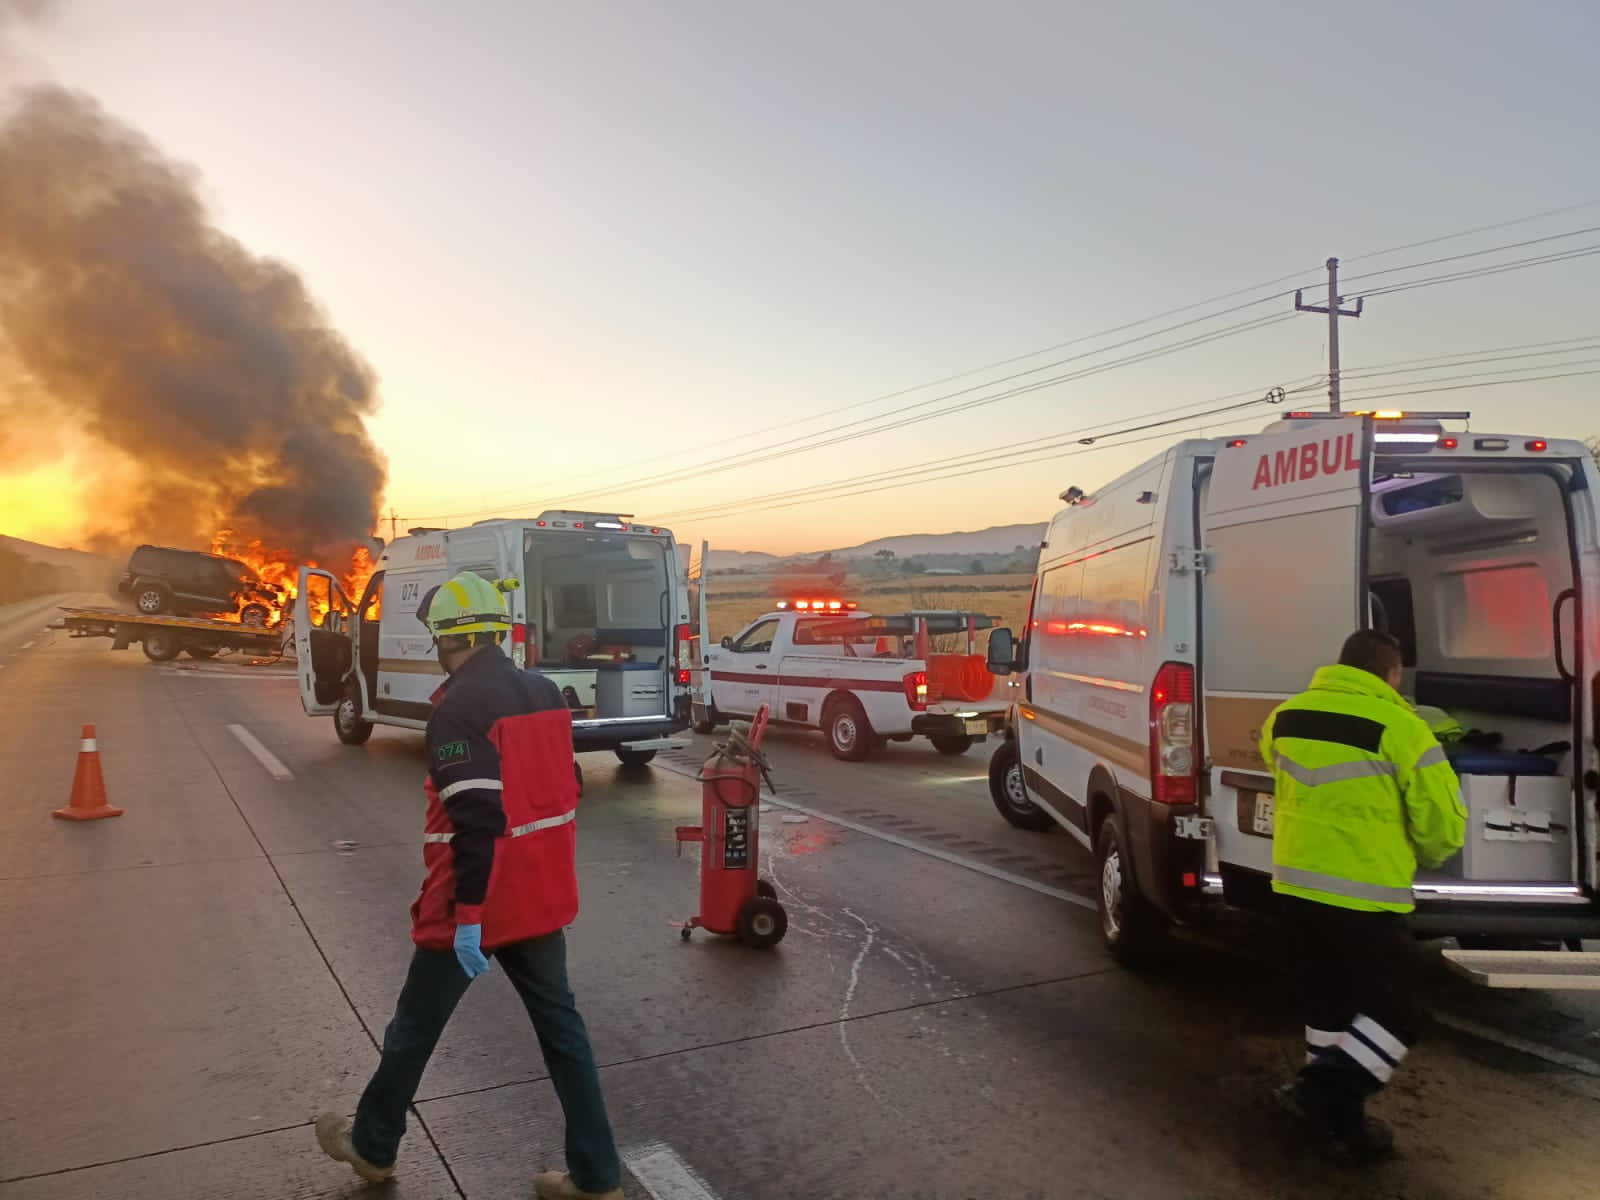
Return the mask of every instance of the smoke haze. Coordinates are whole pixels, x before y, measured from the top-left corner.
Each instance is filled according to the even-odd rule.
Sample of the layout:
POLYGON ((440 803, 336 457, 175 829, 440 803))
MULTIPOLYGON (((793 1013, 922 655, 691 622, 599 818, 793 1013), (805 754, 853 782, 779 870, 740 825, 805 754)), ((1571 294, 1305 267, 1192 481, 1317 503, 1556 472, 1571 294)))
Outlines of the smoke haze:
MULTIPOLYGON (((372 534, 387 470, 362 421, 378 407, 375 373, 327 322, 294 269, 254 255, 211 223, 197 192, 195 176, 83 94, 45 83, 0 97, 0 475, 27 472, 70 452, 88 490, 86 541, 106 549, 144 540, 202 546, 223 526, 304 557, 332 553, 372 534)), ((0 0, 0 26, 48 15, 52 0, 0 0)))

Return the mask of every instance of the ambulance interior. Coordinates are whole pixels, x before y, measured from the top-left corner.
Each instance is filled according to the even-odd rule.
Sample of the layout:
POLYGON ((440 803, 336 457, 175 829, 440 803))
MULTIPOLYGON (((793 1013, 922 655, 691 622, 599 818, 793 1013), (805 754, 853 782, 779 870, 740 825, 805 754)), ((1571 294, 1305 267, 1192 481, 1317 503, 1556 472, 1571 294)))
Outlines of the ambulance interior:
POLYGON ((1573 605, 1561 599, 1575 584, 1568 514, 1560 482, 1543 470, 1483 470, 1441 474, 1401 471, 1387 476, 1381 459, 1373 477, 1367 560, 1371 624, 1398 637, 1405 650, 1404 694, 1419 706, 1441 711, 1460 724, 1464 737, 1444 743, 1461 783, 1469 823, 1463 850, 1440 870, 1419 874, 1419 883, 1571 884, 1577 876, 1575 777, 1583 772, 1574 748, 1579 688, 1565 673, 1574 670, 1573 605), (1562 628, 1562 661, 1557 658, 1558 615, 1562 628))
POLYGON ((524 540, 529 633, 528 661, 562 687, 580 719, 663 715, 668 712, 671 645, 669 544, 656 538, 594 533, 528 531, 524 540))

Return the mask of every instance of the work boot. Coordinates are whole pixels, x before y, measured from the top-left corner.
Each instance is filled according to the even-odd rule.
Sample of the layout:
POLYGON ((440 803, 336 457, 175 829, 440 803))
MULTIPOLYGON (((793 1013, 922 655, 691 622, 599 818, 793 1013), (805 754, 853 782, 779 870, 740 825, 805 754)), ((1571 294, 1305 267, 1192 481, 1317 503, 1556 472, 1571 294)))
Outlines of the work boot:
POLYGON ((620 1187, 601 1193, 594 1193, 580 1190, 573 1182, 568 1171, 548 1171, 537 1176, 535 1183, 537 1200, 623 1200, 624 1194, 620 1187))
POLYGON ((394 1166, 380 1167, 365 1160, 354 1148, 351 1137, 351 1125, 348 1119, 336 1113, 324 1113, 317 1119, 315 1128, 318 1144, 326 1155, 336 1161, 348 1164, 360 1178, 370 1183, 383 1183, 392 1178, 395 1172, 394 1166))

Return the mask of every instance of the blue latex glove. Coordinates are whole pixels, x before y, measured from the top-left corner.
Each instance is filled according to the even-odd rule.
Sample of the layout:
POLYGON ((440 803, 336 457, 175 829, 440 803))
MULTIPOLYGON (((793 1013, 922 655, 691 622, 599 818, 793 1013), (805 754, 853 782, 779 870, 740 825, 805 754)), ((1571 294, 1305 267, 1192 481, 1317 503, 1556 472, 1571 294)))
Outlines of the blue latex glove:
POLYGON ((489 971, 491 965, 481 949, 481 924, 457 925, 454 937, 454 949, 459 963, 470 980, 489 971))

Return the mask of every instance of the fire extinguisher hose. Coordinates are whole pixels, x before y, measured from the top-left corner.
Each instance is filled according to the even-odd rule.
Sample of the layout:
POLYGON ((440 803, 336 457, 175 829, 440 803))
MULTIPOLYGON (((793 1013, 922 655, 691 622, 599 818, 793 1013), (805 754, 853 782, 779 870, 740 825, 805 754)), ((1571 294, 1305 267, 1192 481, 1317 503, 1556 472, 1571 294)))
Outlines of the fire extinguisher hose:
POLYGON ((749 727, 742 723, 735 723, 730 726, 728 741, 716 745, 718 763, 736 766, 751 762, 756 763, 770 791, 776 792, 770 772, 770 764, 759 748, 751 744, 748 737, 749 727))

